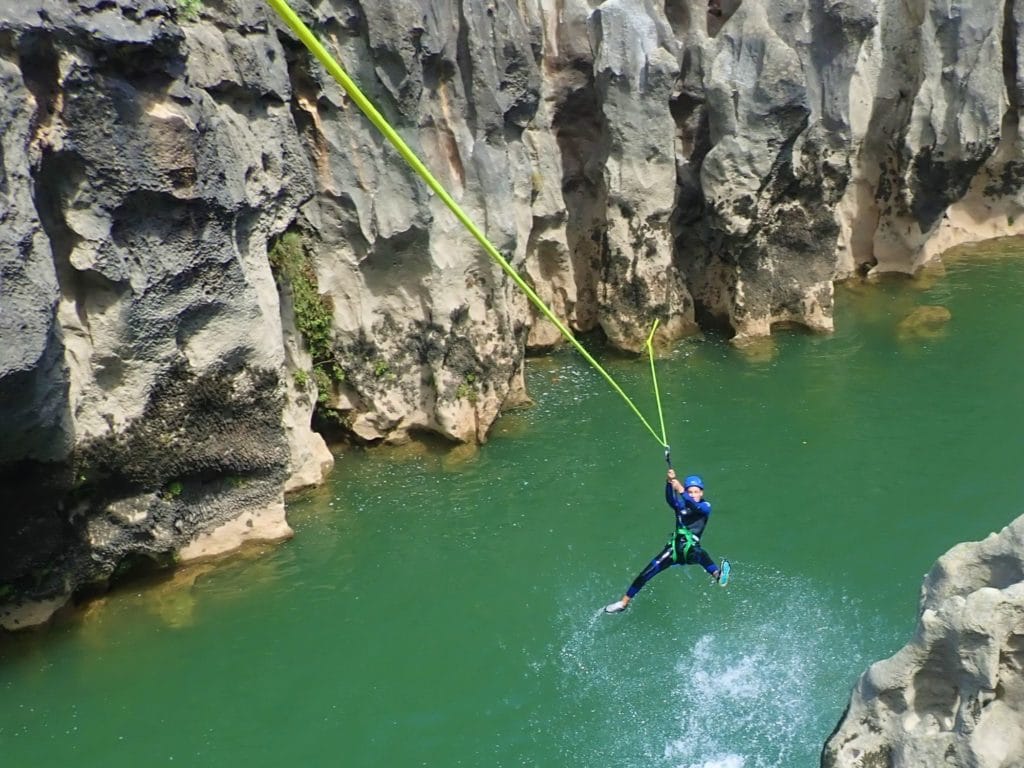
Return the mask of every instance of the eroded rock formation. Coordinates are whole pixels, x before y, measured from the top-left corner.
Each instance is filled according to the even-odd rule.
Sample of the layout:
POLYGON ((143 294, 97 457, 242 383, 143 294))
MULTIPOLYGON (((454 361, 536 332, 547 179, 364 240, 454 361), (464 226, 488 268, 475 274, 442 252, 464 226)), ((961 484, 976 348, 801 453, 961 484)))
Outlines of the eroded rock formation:
POLYGON ((984 541, 960 544, 938 559, 923 584, 917 630, 911 642, 889 659, 875 663, 857 682, 847 712, 823 751, 822 768, 888 768, 892 766, 974 766, 978 768, 1006 768, 1020 764, 1024 755, 1024 516, 984 541))
MULTIPOLYGON (((0 524, 0 594, 59 600, 141 558, 162 562, 260 537, 287 535, 282 491, 319 481, 331 458, 309 419, 356 440, 396 442, 425 431, 459 442, 482 442, 503 407, 526 400, 523 353, 561 343, 557 334, 265 5, 257 0, 0 0, 0 476, 5 496, 0 524)), ((823 331, 831 329, 833 281, 868 270, 910 270, 954 242, 1022 231, 1020 3, 764 0, 650 0, 386 3, 315 0, 295 7, 460 205, 572 330, 602 332, 615 347, 637 351, 656 317, 661 344, 715 323, 743 340, 790 321, 823 331)))
MULTIPOLYGON (((57 605, 80 587, 103 582, 119 570, 233 549, 246 540, 287 537, 282 490, 291 478, 312 474, 318 482, 331 455, 309 428, 309 409, 290 397, 278 297, 266 255, 268 239, 292 222, 296 209, 313 195, 312 169, 293 128, 286 58, 274 35, 248 33, 267 22, 264 14, 241 13, 228 25, 181 26, 167 5, 34 3, 4 3, 0 21, 1 132, 0 231, 0 424, 0 602, 44 598, 57 605)), ((0 625, 11 627, 33 620, 9 606, 0 610, 0 625)))

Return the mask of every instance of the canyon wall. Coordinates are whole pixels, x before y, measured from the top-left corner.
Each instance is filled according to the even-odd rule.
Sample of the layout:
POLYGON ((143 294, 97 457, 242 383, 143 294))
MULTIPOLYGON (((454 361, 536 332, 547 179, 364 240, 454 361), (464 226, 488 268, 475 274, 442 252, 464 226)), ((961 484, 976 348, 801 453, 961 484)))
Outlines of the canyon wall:
MULTIPOLYGON (((247 541, 287 537, 284 492, 320 481, 332 462, 321 434, 374 443, 433 433, 453 442, 483 442, 501 410, 527 401, 523 354, 562 343, 558 335, 264 3, 253 0, 0 0, 0 599, 0 626, 16 627, 41 620, 71 596, 131 570, 222 552, 247 541)), ((1013 2, 737 0, 468 2, 323 0, 294 6, 398 132, 487 236, 574 332, 598 334, 620 350, 639 351, 655 318, 660 346, 705 327, 726 328, 739 343, 784 322, 830 331, 834 281, 880 271, 912 271, 952 243, 1021 232, 1021 13, 1013 2)))
POLYGON ((1024 750, 1024 517, 982 541, 959 544, 939 559, 927 575, 922 588, 917 629, 911 641, 891 658, 873 664, 857 683, 845 714, 824 749, 821 768, 887 768, 891 766, 972 766, 976 768, 1007 768, 1020 764, 1024 750))

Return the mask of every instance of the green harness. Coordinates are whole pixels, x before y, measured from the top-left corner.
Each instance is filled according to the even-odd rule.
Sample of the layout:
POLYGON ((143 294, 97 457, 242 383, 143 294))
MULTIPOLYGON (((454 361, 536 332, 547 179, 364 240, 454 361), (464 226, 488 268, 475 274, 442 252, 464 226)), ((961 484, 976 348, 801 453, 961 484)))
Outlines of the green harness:
POLYGON ((673 562, 685 564, 693 548, 697 545, 699 538, 684 526, 680 526, 672 536, 669 543, 671 547, 673 562), (682 552, 681 560, 679 556, 678 544, 681 537, 684 541, 682 552))

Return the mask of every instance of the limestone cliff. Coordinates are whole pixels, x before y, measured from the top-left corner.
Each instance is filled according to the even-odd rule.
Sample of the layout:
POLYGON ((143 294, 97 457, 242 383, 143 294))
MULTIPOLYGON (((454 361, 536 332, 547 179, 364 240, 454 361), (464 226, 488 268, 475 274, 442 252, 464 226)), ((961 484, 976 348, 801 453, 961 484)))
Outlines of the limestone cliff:
MULTIPOLYGON (((482 442, 501 409, 524 400, 523 353, 560 343, 554 332, 268 9, 257 0, 0 0, 0 599, 60 600, 133 565, 211 553, 248 539, 284 536, 283 491, 319 481, 332 458, 309 422, 354 439, 398 441, 422 431, 465 442, 482 442)), ((664 344, 711 323, 729 328, 738 339, 766 333, 779 321, 831 329, 833 280, 869 270, 911 270, 953 242, 1021 231, 1021 7, 1010 1, 722 0, 710 9, 702 0, 552 0, 483 2, 314 0, 295 2, 297 10, 454 197, 569 326, 580 332, 599 331, 616 347, 637 351, 656 317, 664 344)))
POLYGON ((823 751, 822 768, 887 768, 891 766, 973 766, 977 768, 1008 768, 1021 765, 1024 758, 1024 516, 1001 531, 980 542, 960 544, 941 557, 924 580, 916 636, 893 657, 873 664, 855 686, 847 712, 823 751))

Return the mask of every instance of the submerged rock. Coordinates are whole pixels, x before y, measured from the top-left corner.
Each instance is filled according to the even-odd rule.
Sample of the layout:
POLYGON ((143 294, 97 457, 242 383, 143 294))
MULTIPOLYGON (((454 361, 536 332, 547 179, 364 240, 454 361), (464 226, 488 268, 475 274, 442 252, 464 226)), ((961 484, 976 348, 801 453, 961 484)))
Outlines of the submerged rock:
POLYGON ((1021 764, 1024 753, 1024 516, 982 541, 957 545, 937 561, 923 583, 918 625, 913 639, 891 658, 873 664, 856 685, 846 713, 824 748, 822 768, 885 768, 889 766, 974 766, 978 768, 1004 768, 1021 764))
POLYGON ((941 306, 928 305, 915 308, 911 313, 901 320, 897 326, 897 336, 902 340, 925 339, 934 339, 943 334, 952 315, 948 308, 941 306))

